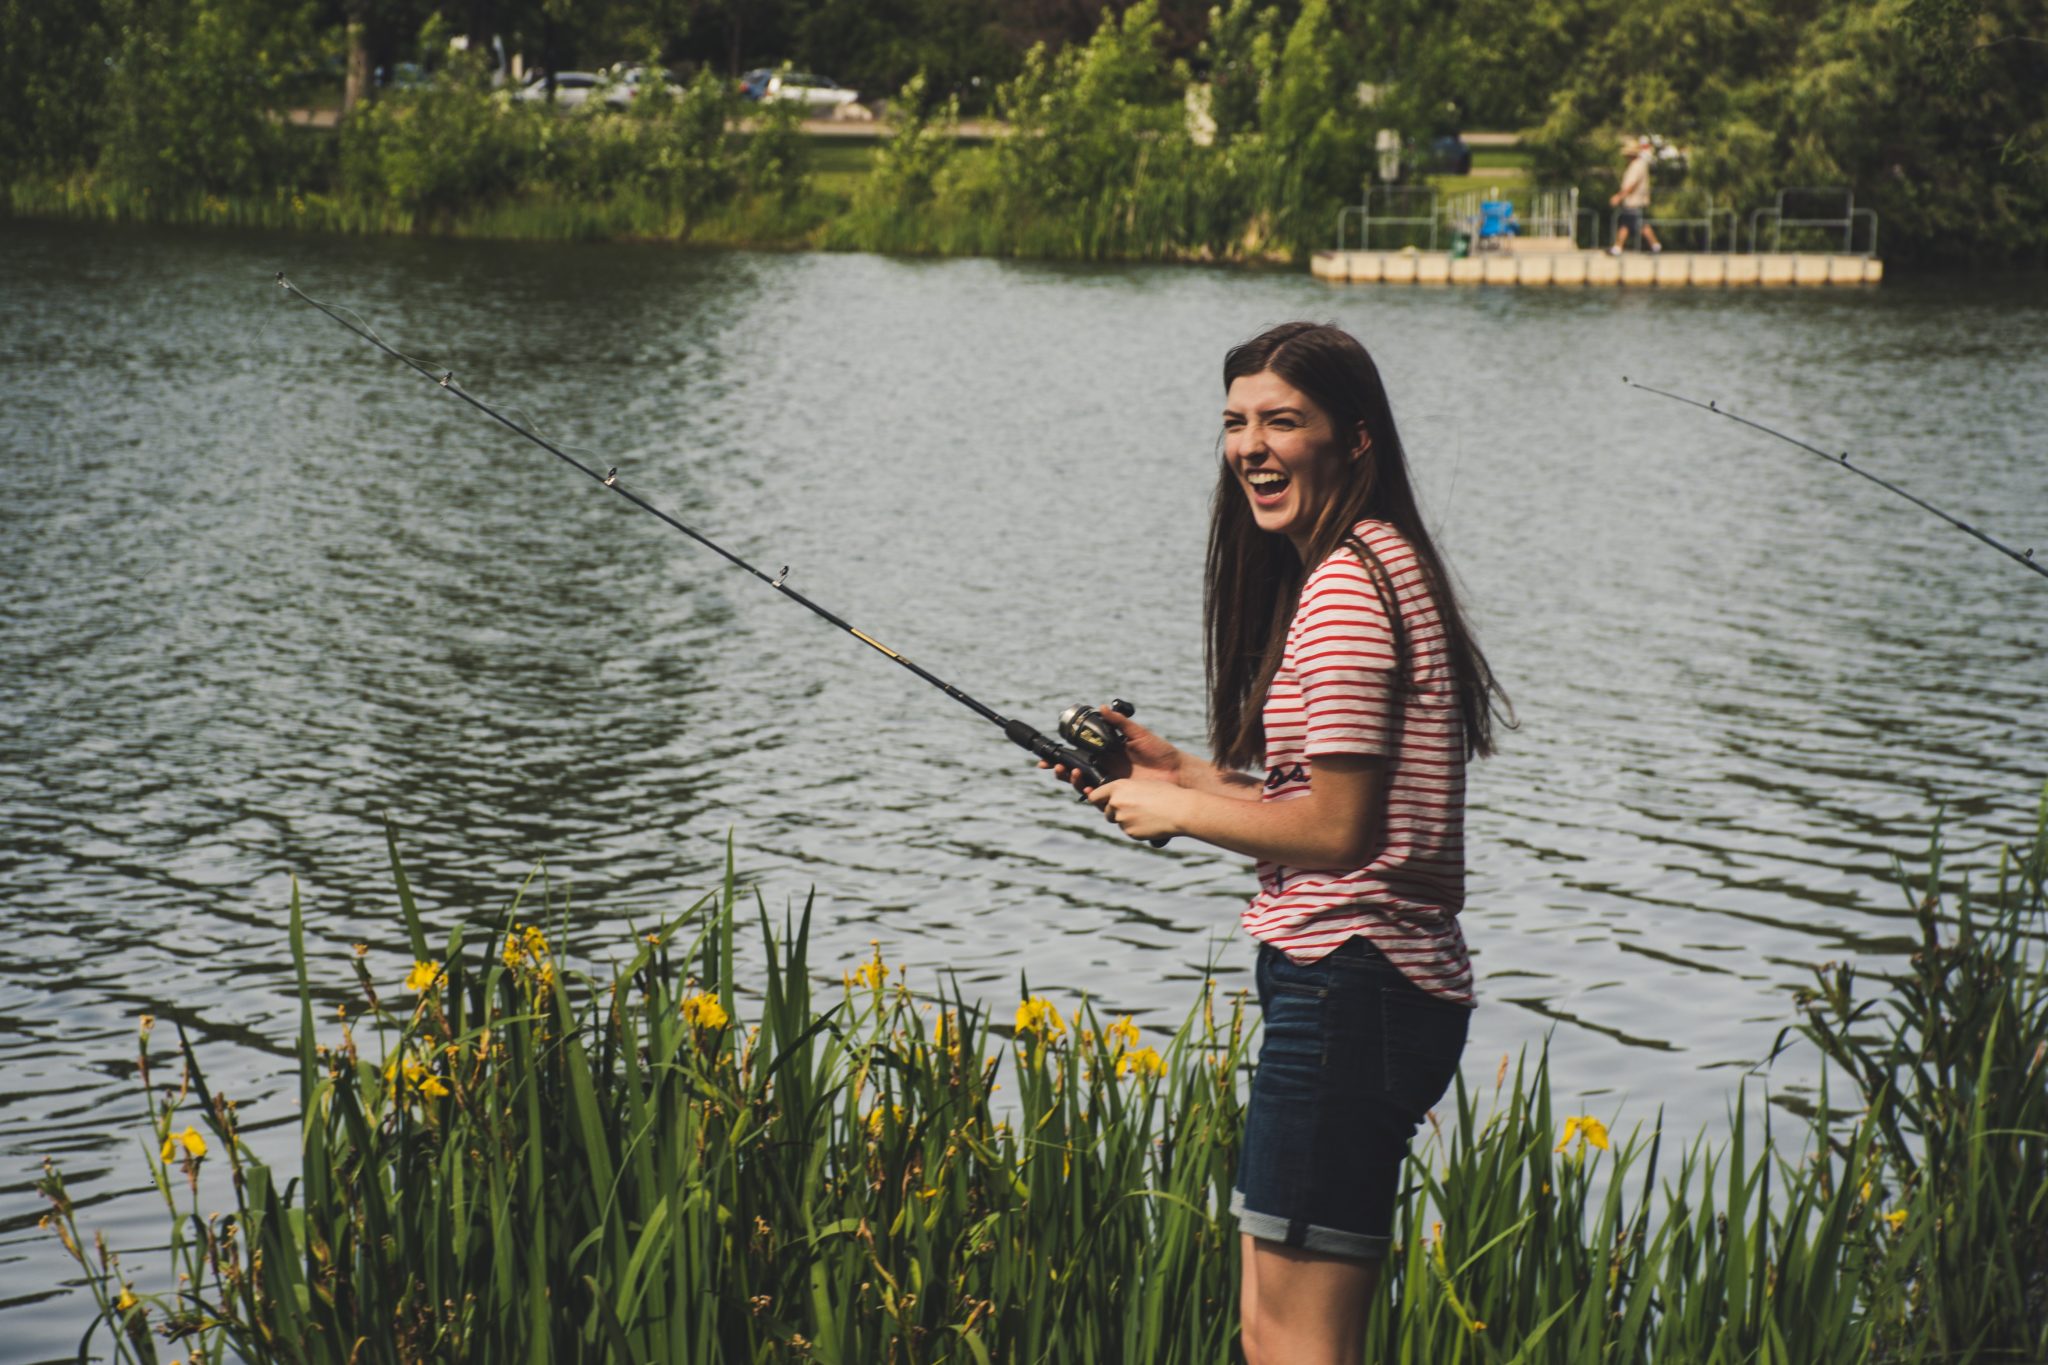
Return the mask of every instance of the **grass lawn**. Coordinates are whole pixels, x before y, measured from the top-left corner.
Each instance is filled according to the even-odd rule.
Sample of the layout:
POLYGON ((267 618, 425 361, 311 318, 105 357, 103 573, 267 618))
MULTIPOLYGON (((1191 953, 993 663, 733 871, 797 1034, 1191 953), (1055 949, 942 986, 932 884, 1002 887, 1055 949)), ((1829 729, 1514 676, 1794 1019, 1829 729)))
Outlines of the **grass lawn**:
POLYGON ((849 201, 856 188, 872 169, 881 139, 830 137, 811 138, 808 148, 810 176, 814 187, 819 193, 849 201))
POLYGON ((1502 148, 1492 147, 1473 147, 1471 151, 1471 164, 1473 168, 1517 168, 1526 170, 1532 162, 1528 151, 1519 147, 1502 148))
POLYGON ((1483 193, 1490 192, 1521 204, 1527 204, 1533 183, 1525 171, 1520 174, 1508 176, 1492 175, 1434 175, 1427 177, 1427 184, 1438 192, 1441 198, 1446 201, 1460 194, 1475 191, 1483 193))

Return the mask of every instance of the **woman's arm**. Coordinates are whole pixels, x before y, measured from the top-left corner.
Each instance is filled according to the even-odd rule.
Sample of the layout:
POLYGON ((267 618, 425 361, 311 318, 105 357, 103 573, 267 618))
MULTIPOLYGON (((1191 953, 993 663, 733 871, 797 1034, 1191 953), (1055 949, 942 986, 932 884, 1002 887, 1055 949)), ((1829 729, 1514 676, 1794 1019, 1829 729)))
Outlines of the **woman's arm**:
POLYGON ((1346 755, 1313 760, 1309 765, 1310 787, 1306 795, 1273 801, 1262 801, 1238 797, 1236 789, 1220 792, 1183 785, 1133 779, 1113 781, 1093 791, 1088 798, 1134 840, 1185 835, 1242 854, 1296 868, 1353 869, 1369 858, 1377 839, 1384 783, 1385 763, 1379 756, 1346 755))

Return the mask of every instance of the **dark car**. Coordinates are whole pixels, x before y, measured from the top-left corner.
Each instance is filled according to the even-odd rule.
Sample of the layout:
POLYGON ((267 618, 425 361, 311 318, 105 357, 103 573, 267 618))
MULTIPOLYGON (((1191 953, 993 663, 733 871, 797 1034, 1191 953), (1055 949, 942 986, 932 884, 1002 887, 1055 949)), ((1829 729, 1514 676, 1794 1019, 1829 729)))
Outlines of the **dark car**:
POLYGON ((1470 175, 1473 157, 1470 148, 1457 133, 1433 137, 1427 144, 1421 159, 1425 173, 1438 174, 1470 175))

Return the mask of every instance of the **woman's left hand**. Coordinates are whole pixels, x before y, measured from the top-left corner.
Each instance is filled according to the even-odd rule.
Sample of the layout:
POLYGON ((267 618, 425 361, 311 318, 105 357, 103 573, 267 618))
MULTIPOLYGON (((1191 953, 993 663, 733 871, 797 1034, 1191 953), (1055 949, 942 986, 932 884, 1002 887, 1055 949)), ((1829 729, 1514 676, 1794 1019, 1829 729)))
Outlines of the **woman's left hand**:
POLYGON ((1123 833, 1135 840, 1166 838, 1186 833, 1182 820, 1191 793, 1171 783, 1138 779, 1121 779, 1108 782, 1088 793, 1088 800, 1119 826, 1123 833))

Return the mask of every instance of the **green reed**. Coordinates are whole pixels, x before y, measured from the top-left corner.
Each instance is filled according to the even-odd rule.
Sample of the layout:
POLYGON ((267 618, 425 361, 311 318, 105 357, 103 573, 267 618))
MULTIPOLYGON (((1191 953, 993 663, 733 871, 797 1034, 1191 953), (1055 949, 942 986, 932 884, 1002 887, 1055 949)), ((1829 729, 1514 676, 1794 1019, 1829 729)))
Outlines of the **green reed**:
MULTIPOLYGON (((417 966, 400 988, 354 963, 358 1000, 322 1042, 296 894, 290 936, 300 981, 300 1173, 287 1182, 246 1146, 234 1102, 212 1091, 181 1032, 179 1082, 161 1086, 143 1046, 154 1176, 168 1213, 173 1290, 149 1293, 101 1241, 85 1244, 59 1172, 45 1173, 53 1223, 99 1306, 85 1346, 121 1360, 372 1361, 1230 1361, 1235 1345, 1236 1232, 1226 1212, 1251 1051, 1245 1003, 1206 986, 1179 1029, 1148 1044, 1132 1024, 1031 996, 1000 1020, 949 990, 917 995, 879 952, 826 987, 808 957, 809 907, 778 925, 756 904, 757 989, 741 992, 735 947, 742 912, 732 879, 685 916, 630 941, 628 959, 603 974, 572 967, 554 894, 530 877, 486 943, 457 932, 432 953, 394 844, 391 863, 417 966)), ((1548 1059, 1502 1060, 1489 1091, 1462 1081, 1417 1148, 1369 1338, 1368 1359, 1424 1362, 1826 1362, 2039 1359, 2048 1149, 2041 1067, 2048 1050, 2048 988, 2030 954, 2044 911, 2048 800, 2033 843, 2002 862, 1994 896, 1946 903, 1937 856, 1914 895, 1926 942, 1908 977, 1860 1003, 1848 969, 1825 968, 1800 1028, 1860 1090, 1857 1112, 1835 1116, 1827 1092, 1795 1141, 1753 1140, 1740 1091, 1726 1142, 1669 1142, 1658 1125, 1613 1139, 1597 1116, 1554 1113, 1548 1059)))

